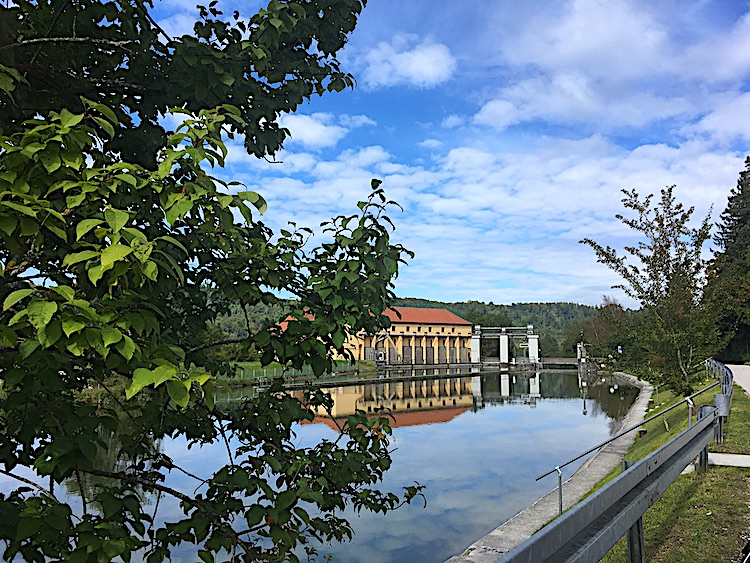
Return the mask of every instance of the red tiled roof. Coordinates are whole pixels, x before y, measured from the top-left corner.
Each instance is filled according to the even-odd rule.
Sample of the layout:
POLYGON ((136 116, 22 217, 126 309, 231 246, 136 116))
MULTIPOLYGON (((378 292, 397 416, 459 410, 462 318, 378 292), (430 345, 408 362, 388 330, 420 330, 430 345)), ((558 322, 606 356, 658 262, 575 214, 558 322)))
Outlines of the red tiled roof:
POLYGON ((392 323, 436 324, 459 325, 471 326, 473 324, 445 309, 424 308, 402 307, 391 307, 385 311, 385 315, 390 319, 392 323), (396 311, 402 316, 399 318, 396 311))
MULTIPOLYGON (((419 411, 400 411, 391 413, 396 420, 390 419, 391 427, 399 427, 421 425, 442 423, 447 422, 468 411, 468 407, 453 408, 419 411)), ((336 424, 330 417, 322 416, 316 416, 311 424, 324 424, 335 430, 339 430, 336 424)), ((347 419, 344 417, 338 417, 339 425, 342 426, 347 419)), ((368 413, 369 417, 384 416, 389 416, 385 414, 368 413)), ((310 424, 306 422, 302 422, 302 424, 310 424)))
MULTIPOLYGON (((292 315, 288 315, 285 320, 280 322, 275 325, 281 333, 285 332, 288 327, 289 323, 298 319, 292 315)), ((314 315, 312 313, 306 312, 304 316, 307 319, 311 321, 315 319, 314 315)))

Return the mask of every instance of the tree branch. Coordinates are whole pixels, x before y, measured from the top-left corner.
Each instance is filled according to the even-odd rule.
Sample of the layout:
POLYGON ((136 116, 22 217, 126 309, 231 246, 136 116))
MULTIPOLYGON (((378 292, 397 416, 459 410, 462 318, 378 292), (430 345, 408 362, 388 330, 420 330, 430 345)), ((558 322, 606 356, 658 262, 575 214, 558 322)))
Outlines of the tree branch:
POLYGON ((90 43, 100 45, 106 45, 114 47, 122 47, 134 43, 132 40, 122 41, 115 41, 104 39, 99 39, 87 37, 44 37, 25 40, 13 43, 0 47, 0 51, 24 47, 28 45, 46 43, 90 43))
POLYGON ((63 504, 50 492, 43 487, 36 483, 28 479, 5 470, 0 469, 0 474, 2 474, 22 482, 38 490, 43 494, 59 504, 63 504))
POLYGON ((141 479, 136 476, 121 472, 111 472, 92 468, 88 469, 80 469, 85 473, 102 477, 118 480, 171 495, 188 505, 210 516, 215 526, 220 529, 227 537, 231 538, 233 544, 240 547, 247 552, 251 547, 229 526, 223 522, 217 521, 215 512, 207 509, 203 502, 196 501, 195 499, 181 492, 157 482, 141 479))
POLYGON ((185 352, 190 353, 213 347, 218 346, 229 344, 234 344, 243 342, 247 340, 246 338, 238 338, 234 339, 230 339, 206 343, 189 349, 185 352))

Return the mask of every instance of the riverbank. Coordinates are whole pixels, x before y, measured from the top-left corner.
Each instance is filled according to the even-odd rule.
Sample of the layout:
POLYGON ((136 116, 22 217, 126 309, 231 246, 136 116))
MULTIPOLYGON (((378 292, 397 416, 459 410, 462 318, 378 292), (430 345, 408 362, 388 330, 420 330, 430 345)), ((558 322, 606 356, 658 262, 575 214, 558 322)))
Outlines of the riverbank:
MULTIPOLYGON (((510 550, 530 537, 539 529, 558 515, 559 509, 558 491, 556 487, 549 493, 488 534, 471 545, 462 553, 449 559, 448 563, 492 563, 510 550)), ((563 508, 567 509, 575 504, 585 495, 618 464, 635 439, 637 432, 633 431, 608 444, 583 464, 563 485, 563 508)), ((654 389, 650 384, 623 373, 616 374, 641 390, 624 419, 620 431, 641 422, 644 418, 654 389)), ((554 480, 555 476, 550 476, 545 479, 554 480)))

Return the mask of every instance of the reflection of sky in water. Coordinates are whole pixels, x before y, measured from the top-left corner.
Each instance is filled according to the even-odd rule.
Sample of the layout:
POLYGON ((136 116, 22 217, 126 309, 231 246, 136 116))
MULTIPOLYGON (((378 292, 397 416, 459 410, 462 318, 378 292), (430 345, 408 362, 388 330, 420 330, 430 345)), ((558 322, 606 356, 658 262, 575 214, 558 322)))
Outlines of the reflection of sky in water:
MULTIPOLYGON (((395 491, 416 481, 426 486, 427 508, 418 502, 386 515, 361 514, 351 516, 356 538, 349 544, 324 546, 320 549, 321 557, 331 553, 334 561, 355 562, 442 561, 459 552, 556 486, 555 476, 536 482, 535 478, 560 463, 609 437, 609 418, 599 409, 589 408, 588 416, 582 416, 582 401, 578 399, 538 399, 536 409, 522 404, 489 405, 475 413, 468 411, 447 423, 394 428, 393 466, 386 475, 383 488, 395 491)), ((333 431, 320 424, 301 428, 298 433, 300 445, 311 444, 322 437, 334 437, 333 431)), ((567 479, 584 459, 564 469, 564 475, 567 479)))
MULTIPOLYGON (((582 416, 582 400, 578 399, 537 399, 536 408, 521 404, 488 405, 476 412, 467 411, 445 423, 394 428, 392 466, 380 488, 395 491, 416 482, 426 486, 427 507, 416 498, 415 504, 385 515, 349 514, 355 533, 354 541, 340 545, 321 546, 319 560, 331 553, 334 561, 379 563, 407 561, 411 563, 442 561, 459 552, 556 486, 554 474, 536 483, 535 477, 609 437, 612 421, 592 399, 588 399, 588 416, 582 416)), ((205 475, 219 463, 225 463, 226 450, 222 442, 187 450, 184 439, 163 443, 164 451, 177 465, 194 474, 205 475)), ((322 438, 335 439, 336 433, 323 423, 298 427, 296 444, 309 447, 322 438)), ((175 521, 183 513, 174 499, 162 497, 159 504, 159 521, 175 521)), ((165 484, 191 492, 195 489, 195 481, 173 470, 165 484)), ((195 561, 195 546, 185 545, 173 551, 173 561, 195 561)), ((7 493, 19 486, 16 481, 0 474, 0 492, 7 493)), ((564 469, 564 477, 568 478, 584 459, 564 469)), ((34 476, 19 467, 14 471, 30 479, 34 476)))

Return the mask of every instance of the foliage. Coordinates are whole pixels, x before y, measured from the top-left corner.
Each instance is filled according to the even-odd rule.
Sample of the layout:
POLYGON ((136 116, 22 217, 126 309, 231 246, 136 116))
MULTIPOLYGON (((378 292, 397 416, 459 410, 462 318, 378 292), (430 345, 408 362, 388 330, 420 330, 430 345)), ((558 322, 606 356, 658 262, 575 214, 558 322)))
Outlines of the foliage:
POLYGON ((303 402, 282 393, 281 384, 233 409, 213 403, 214 376, 228 368, 209 351, 228 342, 204 340, 212 324, 236 302, 242 310, 262 304, 276 306, 280 290, 296 297, 287 331, 245 324, 246 334, 233 343, 260 354, 262 361, 326 371, 348 334, 388 326, 383 312, 392 296, 392 281, 408 251, 390 240, 389 203, 376 181, 358 213, 323 224, 328 239, 320 248, 307 248, 310 231, 301 227, 274 233, 257 219, 267 208, 262 196, 210 175, 208 169, 225 165, 224 133, 243 132, 251 152, 273 155, 285 134, 275 123, 280 111, 292 111, 303 97, 348 83, 333 56, 355 24, 361 2, 274 1, 247 22, 237 15, 226 25, 211 7, 196 26, 196 35, 162 43, 145 1, 105 2, 74 0, 44 3, 17 2, 0 13, 0 89, 4 93, 0 123, 0 347, 0 450, 1 472, 18 483, 16 490, 0 496, 0 535, 6 559, 92 561, 129 560, 137 549, 149 561, 163 561, 180 542, 195 543, 202 561, 231 556, 239 560, 295 560, 295 545, 349 538, 352 528, 339 514, 344 507, 387 512, 420 493, 420 486, 407 487, 403 498, 374 488, 390 464, 388 419, 351 416, 337 441, 300 449, 293 440, 295 423, 313 419, 313 407, 331 408, 331 397, 312 391, 303 402), (218 441, 226 446, 226 463, 206 476, 187 472, 160 450, 163 439, 179 437, 193 447, 218 441), (182 514, 170 514, 170 523, 145 508, 152 497, 171 496, 179 501, 182 514), (155 119, 170 108, 182 123, 176 132, 164 132, 155 119), (181 472, 194 483, 182 491, 164 483, 168 472, 181 472), (92 387, 105 388, 112 399, 96 406, 84 399, 92 387), (82 495, 80 508, 71 507, 59 494, 61 483, 82 495), (51 77, 59 80, 55 94, 44 89, 51 77), (111 383, 124 382, 124 395, 111 383))
POLYGON ((111 152, 119 151, 125 160, 151 167, 167 136, 159 118, 172 108, 182 108, 194 113, 229 102, 236 106, 242 119, 227 121, 224 126, 232 133, 242 133, 247 151, 261 158, 275 154, 289 133, 278 125, 279 114, 294 110, 309 96, 353 86, 353 77, 341 71, 335 55, 344 45, 348 34, 353 30, 366 0, 304 0, 297 2, 272 0, 266 8, 248 16, 236 11, 227 22, 212 4, 201 10, 202 20, 195 24, 194 34, 171 38, 156 24, 150 13, 151 0, 108 1, 104 0, 20 0, 0 11, 0 71, 0 86, 12 80, 8 73, 19 72, 23 77, 12 92, 0 87, 0 103, 5 108, 0 117, 0 128, 7 133, 18 132, 23 122, 41 112, 61 107, 80 114, 84 108, 79 96, 113 107, 118 119, 113 125, 115 133, 103 141, 111 152))
POLYGON ((687 209, 674 198, 672 186, 661 190, 660 200, 652 206, 652 194, 641 199, 635 190, 623 190, 625 207, 635 212, 635 218, 628 218, 618 214, 617 218, 645 238, 635 246, 625 246, 625 256, 620 256, 614 248, 601 245, 588 238, 581 241, 594 249, 600 262, 611 268, 623 278, 625 283, 614 287, 622 288, 627 295, 640 302, 646 312, 637 335, 641 344, 652 356, 651 364, 660 372, 663 381, 676 391, 687 394, 693 391, 695 366, 716 351, 718 340, 715 327, 716 310, 703 298, 706 279, 706 263, 701 254, 710 232, 709 216, 705 218, 698 228, 688 226, 694 209, 687 209))
POLYGON ((718 250, 711 265, 708 289, 709 296, 721 310, 719 325, 721 331, 730 341, 721 355, 722 359, 742 362, 750 360, 750 157, 745 161, 745 169, 740 173, 737 185, 730 194, 726 209, 722 212, 714 240, 718 246, 718 250))

